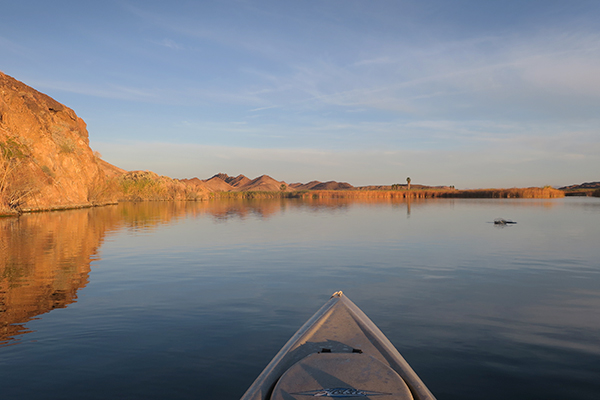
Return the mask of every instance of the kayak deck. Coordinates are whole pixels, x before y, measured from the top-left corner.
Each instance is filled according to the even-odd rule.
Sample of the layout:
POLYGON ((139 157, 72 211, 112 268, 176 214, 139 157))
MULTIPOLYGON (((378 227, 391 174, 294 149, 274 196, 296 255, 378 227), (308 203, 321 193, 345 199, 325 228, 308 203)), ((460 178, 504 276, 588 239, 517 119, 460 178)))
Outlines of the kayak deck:
POLYGON ((306 322, 276 355, 240 400, 278 400, 307 399, 311 397, 356 398, 376 398, 381 400, 412 399, 436 400, 435 398, 392 344, 366 315, 341 292, 336 292, 325 305, 306 322))
POLYGON ((308 356, 296 363, 285 372, 275 386, 271 399, 276 400, 285 400, 299 396, 326 397, 357 397, 382 396, 390 400, 409 400, 413 398, 409 389, 402 378, 392 369, 387 365, 371 356, 359 353, 317 353, 308 356))

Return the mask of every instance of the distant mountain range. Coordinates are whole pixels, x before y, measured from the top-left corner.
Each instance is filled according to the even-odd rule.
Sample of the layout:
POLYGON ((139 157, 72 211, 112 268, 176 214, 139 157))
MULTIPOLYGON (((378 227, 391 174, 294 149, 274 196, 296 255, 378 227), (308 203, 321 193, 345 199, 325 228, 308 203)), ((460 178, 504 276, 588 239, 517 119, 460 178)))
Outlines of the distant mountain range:
POLYGON ((202 180, 198 178, 186 179, 181 179, 182 182, 193 185, 208 192, 227 191, 278 191, 283 190, 287 191, 296 190, 332 190, 353 189, 354 187, 348 183, 331 181, 327 182, 313 181, 306 183, 296 183, 288 184, 284 181, 278 181, 268 175, 264 175, 251 179, 243 175, 234 176, 230 176, 224 173, 218 173, 210 178, 202 180))
MULTIPOLYGON (((202 180, 198 178, 186 179, 178 180, 187 184, 195 185, 198 189, 210 192, 227 191, 233 192, 254 191, 267 191, 271 192, 276 191, 331 190, 392 190, 392 185, 382 185, 360 186, 356 187, 346 182, 327 181, 327 182, 316 181, 311 181, 307 183, 293 183, 289 184, 284 181, 279 181, 267 175, 263 175, 252 180, 243 175, 233 176, 223 173, 219 173, 209 178, 202 180)), ((454 188, 449 186, 431 186, 415 184, 410 184, 413 189, 449 189, 454 188)), ((397 184, 401 188, 406 188, 407 184, 397 184)))
POLYGON ((600 182, 586 182, 584 183, 571 185, 559 188, 566 196, 591 196, 600 197, 600 182))
POLYGON ((588 189, 600 189, 600 182, 587 182, 585 183, 567 186, 559 188, 559 190, 567 190, 588 189))

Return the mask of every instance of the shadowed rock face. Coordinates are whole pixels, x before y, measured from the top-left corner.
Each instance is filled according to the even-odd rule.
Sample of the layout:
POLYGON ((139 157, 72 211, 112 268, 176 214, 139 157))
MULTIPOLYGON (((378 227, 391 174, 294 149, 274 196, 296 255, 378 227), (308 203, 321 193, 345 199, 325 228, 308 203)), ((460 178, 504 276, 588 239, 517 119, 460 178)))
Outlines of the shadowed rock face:
POLYGON ((106 177, 89 145, 88 133, 85 122, 76 115, 74 111, 46 95, 0 72, 0 172, 9 172, 4 182, 0 182, 0 206, 6 211, 10 209, 40 209, 81 205, 104 201, 101 188, 106 181, 106 177))

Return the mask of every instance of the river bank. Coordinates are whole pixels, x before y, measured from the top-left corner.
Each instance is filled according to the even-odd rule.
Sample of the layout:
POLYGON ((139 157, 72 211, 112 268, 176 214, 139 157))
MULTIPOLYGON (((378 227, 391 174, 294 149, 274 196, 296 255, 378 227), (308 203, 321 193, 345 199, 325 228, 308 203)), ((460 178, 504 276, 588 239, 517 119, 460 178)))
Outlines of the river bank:
POLYGON ((215 192, 201 194, 186 191, 183 185, 176 185, 176 191, 170 191, 160 185, 154 186, 155 190, 151 190, 151 185, 145 184, 140 186, 143 190, 121 192, 118 201, 53 206, 47 207, 32 207, 15 210, 8 210, 0 211, 1 217, 17 216, 23 213, 54 211, 112 205, 121 202, 158 201, 172 201, 176 200, 191 201, 213 201, 237 199, 266 199, 287 198, 310 199, 417 199, 440 198, 513 198, 517 199, 534 198, 546 199, 551 198, 560 198, 565 196, 564 192, 553 188, 525 188, 464 190, 448 189, 385 190, 332 190, 278 191, 215 192))
POLYGON ((510 189, 483 189, 467 190, 445 189, 402 190, 385 190, 363 191, 354 190, 332 191, 319 191, 300 193, 295 196, 305 198, 309 197, 318 198, 387 198, 391 199, 432 198, 559 198, 564 197, 564 193, 559 190, 551 188, 512 188, 510 189))

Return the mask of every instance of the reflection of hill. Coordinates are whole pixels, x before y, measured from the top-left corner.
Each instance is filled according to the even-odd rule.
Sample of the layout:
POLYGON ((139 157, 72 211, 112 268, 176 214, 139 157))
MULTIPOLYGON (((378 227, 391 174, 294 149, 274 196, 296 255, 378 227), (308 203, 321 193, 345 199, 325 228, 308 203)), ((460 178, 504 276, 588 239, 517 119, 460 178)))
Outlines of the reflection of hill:
POLYGON ((64 308, 77 300, 77 291, 88 284, 91 262, 94 258, 106 234, 123 229, 136 230, 151 230, 158 226, 175 222, 184 215, 200 215, 209 214, 218 219, 234 217, 242 218, 250 214, 257 214, 265 217, 279 210, 271 204, 264 207, 233 202, 210 203, 206 202, 143 202, 139 203, 123 203, 117 206, 75 210, 56 213, 43 213, 27 214, 18 218, 0 219, 0 346, 14 342, 17 336, 27 332, 25 324, 37 316, 58 308, 64 308))
POLYGON ((299 208, 311 212, 342 211, 354 204, 390 202, 390 200, 370 199, 310 199, 263 199, 245 200, 239 199, 193 202, 126 202, 114 206, 49 213, 26 214, 18 218, 0 219, 0 346, 13 343, 19 335, 27 332, 25 324, 37 316, 58 308, 64 308, 76 301, 78 291, 88 284, 91 260, 97 259, 97 252, 106 235, 122 230, 146 231, 155 229, 162 225, 175 223, 185 217, 191 218, 210 217, 217 221, 226 221, 230 219, 261 218, 270 218, 289 209, 299 208))
MULTIPOLYGON (((235 219, 258 218, 266 219, 296 208, 310 213, 333 212, 343 212, 353 206, 388 204, 410 213, 412 208, 420 207, 433 200, 366 197, 362 198, 341 198, 321 197, 317 194, 303 199, 235 199, 193 202, 127 202, 112 206, 52 213, 26 214, 18 218, 0 219, 0 345, 10 343, 17 335, 27 332, 24 324, 37 316, 58 308, 63 308, 76 301, 78 290, 86 286, 88 282, 91 263, 106 236, 120 230, 151 231, 161 226, 176 223, 184 218, 198 218, 209 217, 219 222, 235 219)), ((541 200, 497 200, 521 207, 551 207, 557 203, 541 200)), ((469 205, 486 204, 490 200, 469 199, 469 205)), ((453 202, 451 198, 444 202, 453 202)))
POLYGON ((0 344, 25 331, 22 325, 36 316, 58 308, 63 308, 75 301, 77 290, 87 285, 90 268, 90 261, 101 242, 104 230, 103 224, 89 215, 92 210, 78 210, 66 213, 45 213, 25 215, 20 218, 0 220, 0 344))
POLYGON ((281 212, 282 208, 282 203, 286 201, 282 199, 252 200, 245 200, 234 199, 230 200, 221 200, 213 202, 206 202, 200 205, 196 208, 195 212, 200 214, 209 215, 215 219, 221 221, 232 219, 245 219, 251 216, 256 216, 260 218, 268 218, 281 212))

